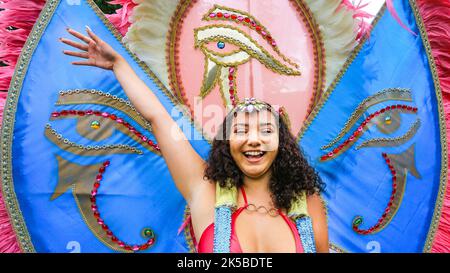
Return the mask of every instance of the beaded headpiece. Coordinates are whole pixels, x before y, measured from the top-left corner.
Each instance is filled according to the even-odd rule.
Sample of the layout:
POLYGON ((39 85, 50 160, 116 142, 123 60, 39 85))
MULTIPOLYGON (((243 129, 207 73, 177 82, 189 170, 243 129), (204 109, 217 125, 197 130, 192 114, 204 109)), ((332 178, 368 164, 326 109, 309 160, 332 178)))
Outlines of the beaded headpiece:
POLYGON ((254 111, 260 111, 264 109, 271 111, 272 109, 271 105, 269 105, 269 104, 252 97, 253 98, 245 98, 244 101, 239 102, 235 107, 235 110, 239 112, 246 112, 250 113, 254 111))

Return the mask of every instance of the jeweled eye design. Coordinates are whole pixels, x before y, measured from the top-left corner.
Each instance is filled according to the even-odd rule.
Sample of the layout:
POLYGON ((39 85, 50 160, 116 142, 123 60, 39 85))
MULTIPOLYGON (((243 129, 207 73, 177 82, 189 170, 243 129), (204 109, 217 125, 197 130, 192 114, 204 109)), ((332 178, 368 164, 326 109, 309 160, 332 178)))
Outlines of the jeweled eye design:
MULTIPOLYGON (((58 147, 66 152, 83 157, 88 156, 95 157, 116 154, 130 154, 141 155, 150 152, 160 156, 160 150, 151 133, 151 126, 131 105, 128 101, 98 90, 86 90, 69 90, 60 92, 56 105, 64 108, 51 114, 50 120, 57 125, 59 120, 76 120, 76 133, 83 138, 75 140, 68 140, 49 123, 45 128, 45 136, 58 147), (130 139, 126 143, 116 143, 104 145, 85 145, 77 142, 80 140, 86 140, 90 143, 99 143, 109 139, 116 133, 125 135, 130 139), (102 110, 85 109, 87 104, 101 106, 102 110), (82 106, 83 109, 67 109, 68 106, 82 106)), ((50 199, 54 200, 71 189, 81 214, 86 224, 98 239, 113 250, 129 252, 145 250, 155 243, 156 237, 152 229, 143 226, 143 237, 147 240, 141 244, 129 244, 117 237, 107 224, 101 213, 102 209, 97 202, 103 189, 102 185, 109 183, 105 179, 114 167, 109 160, 103 160, 96 164, 88 165, 81 165, 64 158, 56 154, 58 165, 58 183, 50 199)))
POLYGON ((202 85, 199 95, 203 98, 209 94, 216 84, 219 84, 223 99, 225 105, 235 105, 238 101, 236 86, 236 73, 239 66, 246 63, 253 58, 256 59, 267 68, 278 74, 283 75, 300 76, 299 66, 281 53, 274 39, 266 28, 250 14, 240 11, 221 6, 215 5, 203 18, 204 21, 222 21, 235 23, 236 25, 249 28, 257 33, 267 44, 261 45, 241 29, 235 26, 224 24, 213 24, 195 29, 194 37, 195 41, 195 47, 200 49, 204 53, 205 59, 205 67, 202 85), (214 51, 209 45, 213 42, 219 51, 214 51), (227 52, 222 52, 227 47, 237 48, 227 52), (276 52, 272 55, 270 51, 276 52), (267 46, 270 50, 266 49, 267 46))
MULTIPOLYGON (((375 111, 369 114, 364 115, 368 108, 375 106, 383 102, 394 101, 399 101, 412 102, 411 92, 407 89, 395 88, 390 88, 377 93, 365 99, 354 111, 341 130, 335 138, 321 148, 322 150, 331 149, 320 157, 320 162, 325 162, 336 159, 347 152, 352 147, 363 137, 365 132, 373 128, 385 135, 391 135, 398 131, 401 126, 402 120, 402 115, 416 115, 418 110, 416 107, 403 103, 399 104, 391 104, 375 111), (359 119, 363 121, 358 124, 359 119)), ((372 234, 380 231, 388 225, 399 209, 406 185, 406 179, 408 173, 420 179, 420 175, 415 166, 415 145, 413 144, 404 151, 398 154, 382 153, 380 159, 382 158, 386 164, 391 174, 392 191, 389 200, 383 213, 377 222, 368 228, 361 228, 364 222, 363 216, 355 216, 352 223, 352 229, 356 232, 363 235, 372 234)), ((375 138, 364 140, 355 147, 356 151, 364 148, 377 147, 398 147, 406 143, 414 137, 420 127, 420 119, 416 118, 407 131, 400 136, 375 138)))

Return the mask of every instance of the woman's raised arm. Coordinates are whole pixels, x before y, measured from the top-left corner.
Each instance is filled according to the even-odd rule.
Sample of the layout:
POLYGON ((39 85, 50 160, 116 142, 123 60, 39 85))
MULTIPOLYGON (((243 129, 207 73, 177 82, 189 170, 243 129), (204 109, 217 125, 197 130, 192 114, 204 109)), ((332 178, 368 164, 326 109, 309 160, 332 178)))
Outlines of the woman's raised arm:
POLYGON ((64 50, 64 54, 84 59, 86 60, 72 62, 72 64, 77 65, 93 66, 113 71, 126 94, 133 105, 141 115, 151 123, 155 137, 177 187, 185 199, 190 203, 192 196, 202 183, 205 165, 204 161, 195 151, 179 127, 155 95, 141 79, 137 76, 135 72, 123 57, 119 54, 109 45, 92 32, 89 27, 86 27, 89 37, 71 29, 66 29, 69 33, 84 42, 80 43, 68 39, 60 38, 61 42, 80 50, 79 52, 64 50))

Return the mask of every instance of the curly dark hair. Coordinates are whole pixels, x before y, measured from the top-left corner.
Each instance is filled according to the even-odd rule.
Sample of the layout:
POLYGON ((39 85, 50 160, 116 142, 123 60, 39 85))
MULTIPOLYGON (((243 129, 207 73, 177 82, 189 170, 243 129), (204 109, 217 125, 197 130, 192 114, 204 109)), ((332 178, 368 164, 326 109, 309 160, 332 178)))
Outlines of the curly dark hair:
MULTIPOLYGON (((323 182, 313 167, 310 166, 303 153, 289 129, 285 120, 279 116, 267 102, 267 106, 266 110, 271 112, 275 117, 279 130, 279 146, 277 155, 271 167, 272 173, 269 186, 271 193, 272 200, 277 208, 289 210, 292 204, 298 197, 300 193, 304 191, 308 195, 320 193, 324 190, 325 186, 323 182)), ((221 187, 230 187, 235 186, 238 188, 243 185, 244 174, 239 168, 232 157, 230 150, 229 138, 231 125, 233 120, 237 115, 237 111, 231 111, 225 118, 222 124, 219 128, 218 133, 214 139, 212 145, 207 162, 204 177, 211 182, 218 182, 221 187)))

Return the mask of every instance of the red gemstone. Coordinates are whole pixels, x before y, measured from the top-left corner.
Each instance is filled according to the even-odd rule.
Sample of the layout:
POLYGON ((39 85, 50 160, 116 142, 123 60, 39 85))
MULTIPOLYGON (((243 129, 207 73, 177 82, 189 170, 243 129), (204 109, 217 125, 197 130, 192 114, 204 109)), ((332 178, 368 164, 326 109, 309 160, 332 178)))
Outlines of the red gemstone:
POLYGON ((106 231, 108 230, 108 226, 106 224, 102 224, 102 229, 106 231))
POLYGON ((380 112, 383 113, 387 110, 385 109, 381 109, 380 112))
POLYGON ((79 111, 76 113, 80 116, 84 116, 85 114, 85 112, 83 111, 79 111))
POLYGON ((336 154, 341 150, 338 148, 337 148, 333 150, 333 153, 336 154))
POLYGON ((129 247, 128 245, 123 248, 126 250, 132 250, 130 246, 129 247))
POLYGON ((97 211, 94 212, 94 217, 97 219, 101 218, 100 217, 100 213, 97 211))
POLYGON ((228 78, 230 81, 233 80, 233 75, 229 75, 228 78))
POLYGON ((96 202, 96 198, 91 196, 90 199, 91 202, 94 203, 96 202))
POLYGON ((88 115, 92 115, 93 113, 93 111, 91 110, 87 110, 86 113, 88 115))
POLYGON ((328 157, 329 156, 325 155, 321 157, 321 161, 325 161, 328 157))
POLYGON ((110 165, 110 161, 108 160, 104 162, 103 165, 103 166, 108 167, 110 165))
POLYGON ((94 188, 97 189, 100 187, 100 183, 96 182, 95 184, 94 182, 94 188))
POLYGON ((99 116, 101 116, 101 112, 99 111, 94 111, 94 115, 99 116))
POLYGON ((403 109, 407 109, 407 106, 406 105, 402 105, 401 108, 403 109))
POLYGON ((234 89, 231 88, 229 91, 229 94, 232 95, 234 94, 234 89))
POLYGON ((144 244, 140 246, 139 249, 140 250, 144 250, 148 249, 149 245, 145 244, 144 244))
POLYGON ((152 238, 147 241, 147 245, 153 245, 155 240, 155 238, 152 238))
POLYGON ((261 26, 257 26, 255 27, 256 31, 260 32, 261 30, 261 26))
MULTIPOLYGON (((112 235, 111 240, 114 242, 118 242, 118 241, 117 237, 113 236, 112 235)), ((119 243, 119 245, 120 245, 120 244, 119 243)))
POLYGON ((113 234, 109 229, 106 233, 109 238, 110 238, 114 235, 113 234))
POLYGON ((73 115, 77 114, 77 111, 73 110, 69 110, 69 114, 73 115))
POLYGON ((390 110, 391 108, 392 107, 388 106, 387 105, 386 110, 390 110))
POLYGON ((243 20, 247 23, 251 22, 250 21, 250 18, 247 17, 243 20))
POLYGON ((152 146, 154 145, 153 141, 152 140, 148 140, 148 144, 152 146))
POLYGON ((63 115, 67 115, 68 113, 68 111, 64 110, 63 111, 62 110, 60 114, 63 115))
POLYGON ((93 197, 97 195, 97 190, 93 190, 92 192, 91 190, 91 196, 93 196, 93 197))
POLYGON ((105 171, 105 167, 103 166, 101 167, 100 167, 99 171, 100 173, 104 173, 105 171))
POLYGON ((233 20, 237 19, 237 16, 234 14, 232 14, 231 17, 233 20))
POLYGON ((412 111, 413 108, 410 106, 408 106, 407 109, 408 111, 412 111))
POLYGON ((113 114, 109 116, 110 119, 115 120, 117 119, 117 116, 113 114))
POLYGON ((53 117, 59 117, 60 115, 60 113, 56 112, 54 112, 50 115, 53 117))
POLYGON ((97 182, 98 181, 102 180, 102 178, 103 178, 101 174, 98 174, 96 177, 97 182))
POLYGON ((217 13, 217 17, 219 17, 219 18, 223 17, 223 13, 219 12, 217 13))

